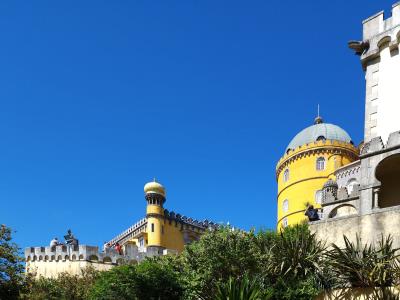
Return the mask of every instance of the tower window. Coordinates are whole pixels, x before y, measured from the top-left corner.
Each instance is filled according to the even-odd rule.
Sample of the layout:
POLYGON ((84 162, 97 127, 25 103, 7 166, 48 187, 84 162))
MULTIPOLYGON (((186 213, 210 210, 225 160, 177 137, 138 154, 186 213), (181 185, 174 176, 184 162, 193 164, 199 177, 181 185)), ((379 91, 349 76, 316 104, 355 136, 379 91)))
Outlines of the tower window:
POLYGON ((151 226, 151 232, 154 232, 154 223, 152 223, 151 226))
POLYGON ((161 228, 161 233, 164 234, 164 225, 162 225, 161 228))
POLYGON ((315 201, 317 204, 321 204, 322 202, 322 190, 318 190, 317 192, 316 190, 315 197, 315 201))
POLYGON ((283 228, 287 227, 288 225, 288 220, 285 216, 285 218, 283 218, 281 223, 283 228))
POLYGON ((285 169, 283 176, 283 181, 286 182, 289 180, 289 169, 285 169))
POLYGON ((142 237, 140 238, 139 239, 139 247, 144 247, 144 238, 142 237))
POLYGON ((282 208, 284 212, 287 212, 289 208, 289 203, 288 199, 285 199, 282 204, 282 208))
POLYGON ((317 157, 316 164, 316 170, 320 171, 325 169, 325 162, 326 162, 324 157, 319 157, 318 159, 317 157))

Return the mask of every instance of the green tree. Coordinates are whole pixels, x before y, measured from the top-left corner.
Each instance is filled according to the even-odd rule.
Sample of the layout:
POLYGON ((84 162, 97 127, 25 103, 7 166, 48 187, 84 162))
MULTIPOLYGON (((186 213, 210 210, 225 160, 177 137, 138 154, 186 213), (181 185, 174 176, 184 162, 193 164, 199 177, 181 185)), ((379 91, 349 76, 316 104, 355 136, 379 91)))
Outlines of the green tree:
POLYGON ((279 237, 275 239, 267 265, 264 265, 263 276, 265 284, 273 287, 274 294, 273 299, 311 299, 321 291, 321 288, 326 282, 324 263, 325 244, 317 240, 315 235, 310 232, 306 223, 285 228, 285 230, 280 233, 279 237))
POLYGON ((62 273, 56 278, 43 278, 45 277, 36 278, 29 276, 26 277, 24 291, 21 295, 20 299, 39 300, 43 299, 52 300, 56 300, 60 299, 67 300, 83 300, 88 299, 88 293, 91 287, 94 283, 99 274, 100 273, 92 268, 87 268, 82 270, 80 275, 73 275, 66 273, 62 273))
POLYGON ((398 249, 393 247, 393 240, 391 236, 384 238, 383 235, 377 245, 371 244, 362 244, 360 237, 357 235, 355 243, 351 242, 345 235, 344 240, 345 244, 343 248, 336 245, 332 245, 332 250, 328 252, 329 263, 338 281, 338 285, 342 287, 374 287, 391 286, 398 283, 400 273, 399 256, 398 249))
POLYGON ((214 300, 265 300, 270 298, 262 295, 262 290, 257 280, 253 279, 250 279, 246 276, 241 279, 237 279, 230 277, 227 283, 220 283, 217 289, 217 293, 214 300))
POLYGON ((187 246, 181 255, 182 273, 183 278, 186 284, 186 297, 195 299, 199 298, 206 299, 214 299, 219 284, 228 282, 230 277, 237 278, 242 278, 247 274, 251 275, 260 273, 258 257, 260 257, 259 249, 255 246, 255 237, 254 232, 246 232, 234 230, 228 226, 217 230, 210 231, 204 234, 199 241, 187 246))
POLYGON ((0 225, 0 299, 17 299, 22 286, 23 278, 23 266, 22 264, 23 260, 20 256, 18 246, 12 242, 12 230, 4 225, 0 225))
POLYGON ((119 299, 150 300, 155 299, 159 300, 166 299, 170 300, 181 299, 184 291, 177 274, 168 263, 163 263, 163 258, 154 258, 152 259, 147 259, 137 265, 126 265, 116 267, 109 271, 101 273, 99 277, 96 281, 90 292, 90 299, 102 299, 106 300, 110 299, 119 299))

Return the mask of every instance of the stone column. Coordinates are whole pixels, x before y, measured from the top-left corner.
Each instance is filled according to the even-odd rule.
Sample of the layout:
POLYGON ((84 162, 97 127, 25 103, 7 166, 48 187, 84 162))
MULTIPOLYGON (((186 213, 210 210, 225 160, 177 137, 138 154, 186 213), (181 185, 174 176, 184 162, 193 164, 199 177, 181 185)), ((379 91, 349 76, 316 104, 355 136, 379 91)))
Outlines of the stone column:
POLYGON ((374 188, 373 191, 373 207, 371 208, 375 209, 378 209, 379 207, 379 196, 380 188, 378 187, 379 188, 374 188))

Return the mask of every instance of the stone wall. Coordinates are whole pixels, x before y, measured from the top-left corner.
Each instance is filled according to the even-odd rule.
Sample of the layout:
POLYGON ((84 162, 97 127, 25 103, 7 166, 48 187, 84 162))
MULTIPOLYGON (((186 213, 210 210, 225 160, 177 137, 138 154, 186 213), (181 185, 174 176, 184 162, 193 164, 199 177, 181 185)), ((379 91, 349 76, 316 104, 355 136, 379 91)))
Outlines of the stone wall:
POLYGON ((346 235, 350 240, 355 241, 357 233, 360 236, 363 243, 369 243, 378 241, 383 233, 383 236, 392 235, 394 239, 394 247, 400 247, 400 206, 390 207, 392 208, 378 209, 368 214, 360 216, 359 215, 334 218, 310 223, 310 230, 316 233, 317 238, 321 240, 326 241, 328 245, 334 243, 340 246, 344 245, 343 235, 346 235))

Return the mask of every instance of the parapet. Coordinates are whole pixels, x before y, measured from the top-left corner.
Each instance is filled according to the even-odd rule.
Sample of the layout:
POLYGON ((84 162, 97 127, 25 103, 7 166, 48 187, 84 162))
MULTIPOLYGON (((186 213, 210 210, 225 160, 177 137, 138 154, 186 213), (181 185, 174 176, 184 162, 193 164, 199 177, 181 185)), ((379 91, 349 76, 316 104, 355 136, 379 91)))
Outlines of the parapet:
POLYGON ((168 220, 174 221, 178 223, 182 223, 184 225, 188 225, 203 230, 210 228, 215 228, 219 226, 213 222, 206 219, 202 221, 197 220, 192 218, 181 215, 172 211, 170 213, 169 211, 165 209, 164 214, 165 218, 170 219, 168 220))
POLYGON ((110 241, 107 243, 111 246, 110 247, 114 246, 117 242, 121 244, 137 235, 139 233, 145 230, 147 223, 147 218, 143 218, 118 235, 110 241))
POLYGON ((381 137, 377 137, 373 138, 370 142, 366 143, 361 150, 361 157, 370 156, 378 152, 384 152, 389 151, 393 149, 400 148, 400 131, 398 131, 390 134, 388 140, 386 144, 384 144, 381 137))
POLYGON ((349 47, 354 50, 355 50, 356 54, 360 55, 363 67, 365 69, 367 61, 378 57, 380 52, 381 48, 388 45, 392 49, 397 49, 400 39, 400 2, 398 2, 392 6, 392 13, 391 17, 385 19, 384 10, 374 15, 363 21, 363 41, 349 41, 349 47))
POLYGON ((350 155, 352 155, 355 160, 358 159, 358 150, 353 144, 341 141, 335 140, 320 140, 316 141, 302 145, 294 149, 288 150, 284 155, 278 162, 276 168, 276 178, 278 178, 281 171, 291 162, 308 154, 313 152, 320 153, 324 151, 324 147, 328 152, 335 148, 335 151, 344 151, 350 155))
POLYGON ((104 252, 100 252, 97 246, 80 245, 78 246, 62 245, 58 245, 53 247, 48 246, 46 247, 30 247, 25 249, 25 258, 26 262, 43 261, 89 261, 94 262, 116 264, 116 265, 128 260, 130 260, 130 258, 126 256, 120 255, 113 249, 108 249, 104 252))
POLYGON ((371 38, 384 32, 400 24, 400 1, 392 5, 392 16, 386 19, 385 20, 384 11, 381 11, 363 21, 363 40, 371 39, 371 38))

